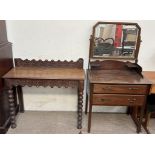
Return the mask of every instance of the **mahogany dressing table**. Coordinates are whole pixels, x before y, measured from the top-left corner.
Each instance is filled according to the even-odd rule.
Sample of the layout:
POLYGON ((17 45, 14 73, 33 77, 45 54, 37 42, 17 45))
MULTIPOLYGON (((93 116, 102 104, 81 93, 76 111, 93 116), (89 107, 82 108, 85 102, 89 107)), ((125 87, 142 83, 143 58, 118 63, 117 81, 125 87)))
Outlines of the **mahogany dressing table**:
POLYGON ((110 22, 99 22, 93 26, 93 32, 90 39, 89 66, 87 73, 87 83, 86 106, 85 113, 87 113, 87 108, 89 104, 88 130, 89 133, 91 130, 91 124, 92 110, 93 106, 123 106, 140 107, 140 116, 131 115, 137 127, 137 133, 141 132, 141 128, 144 109, 146 103, 146 99, 149 92, 151 82, 145 78, 142 74, 142 68, 137 64, 138 60, 138 54, 141 40, 140 35, 141 29, 137 23, 132 23, 110 22))
POLYGON ((80 129, 82 128, 82 112, 84 81, 85 76, 83 68, 83 59, 79 59, 79 60, 75 62, 71 61, 70 62, 66 61, 53 61, 44 60, 46 61, 38 60, 40 61, 33 60, 29 60, 15 59, 15 67, 11 69, 8 73, 3 76, 5 83, 6 87, 8 90, 9 112, 10 110, 11 126, 12 128, 16 128, 15 111, 14 96, 13 91, 13 87, 17 87, 18 96, 20 112, 24 112, 24 109, 22 89, 23 86, 30 86, 28 87, 34 86, 38 87, 41 86, 45 87, 50 86, 51 88, 56 86, 57 87, 63 87, 67 88, 68 87, 77 88, 78 90, 78 107, 77 114, 78 112, 77 124, 77 128, 80 129))

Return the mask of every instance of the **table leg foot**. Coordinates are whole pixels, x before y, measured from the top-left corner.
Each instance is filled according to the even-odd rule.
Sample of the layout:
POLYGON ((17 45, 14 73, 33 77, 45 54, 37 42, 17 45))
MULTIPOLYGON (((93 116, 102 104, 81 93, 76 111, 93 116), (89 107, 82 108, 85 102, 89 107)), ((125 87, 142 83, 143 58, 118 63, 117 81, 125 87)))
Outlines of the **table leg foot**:
POLYGON ((12 130, 13 129, 17 127, 17 126, 18 125, 14 124, 12 125, 11 126, 12 130))

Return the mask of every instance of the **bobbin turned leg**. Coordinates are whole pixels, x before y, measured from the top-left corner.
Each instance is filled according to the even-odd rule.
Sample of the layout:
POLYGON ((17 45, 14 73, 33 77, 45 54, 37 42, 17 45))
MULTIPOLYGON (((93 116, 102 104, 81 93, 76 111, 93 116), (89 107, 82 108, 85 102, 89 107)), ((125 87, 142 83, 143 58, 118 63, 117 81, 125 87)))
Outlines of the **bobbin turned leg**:
POLYGON ((13 91, 11 87, 8 91, 8 96, 9 106, 10 114, 11 128, 16 128, 15 115, 15 111, 14 98, 13 91))
POLYGON ((79 82, 78 93, 78 121, 77 128, 80 129, 82 128, 82 114, 83 100, 83 83, 84 85, 83 81, 81 81, 79 82))

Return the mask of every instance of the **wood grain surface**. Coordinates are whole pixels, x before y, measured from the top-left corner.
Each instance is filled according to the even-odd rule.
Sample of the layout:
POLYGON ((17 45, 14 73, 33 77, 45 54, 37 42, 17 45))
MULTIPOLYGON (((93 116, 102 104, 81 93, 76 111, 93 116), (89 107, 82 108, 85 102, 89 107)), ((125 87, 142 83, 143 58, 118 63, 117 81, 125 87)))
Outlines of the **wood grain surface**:
POLYGON ((89 70, 88 72, 88 76, 91 83, 98 83, 113 84, 117 84, 115 83, 120 84, 151 84, 151 81, 150 81, 146 78, 145 77, 143 78, 137 73, 135 71, 119 70, 89 70))
POLYGON ((38 67, 16 67, 12 69, 9 72, 3 76, 3 78, 22 78, 27 79, 25 78, 32 79, 60 79, 77 80, 84 80, 85 76, 84 71, 83 69, 63 68, 54 68, 38 67))

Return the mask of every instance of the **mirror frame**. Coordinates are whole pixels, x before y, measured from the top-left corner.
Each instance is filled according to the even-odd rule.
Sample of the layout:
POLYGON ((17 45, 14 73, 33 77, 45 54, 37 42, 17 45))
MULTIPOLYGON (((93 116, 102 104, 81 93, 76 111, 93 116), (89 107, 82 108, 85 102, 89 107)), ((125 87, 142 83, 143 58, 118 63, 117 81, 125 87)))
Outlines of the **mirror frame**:
POLYGON ((91 36, 90 38, 90 42, 89 55, 89 59, 101 60, 105 59, 106 61, 107 59, 114 60, 133 60, 131 61, 135 60, 136 64, 138 61, 138 57, 139 51, 141 40, 141 30, 140 26, 136 23, 122 22, 97 22, 93 27, 93 31, 91 36), (118 25, 116 24, 123 25, 132 25, 137 27, 138 28, 138 32, 137 41, 136 47, 134 55, 134 57, 128 58, 130 57, 126 58, 128 57, 124 58, 120 57, 121 58, 117 57, 119 58, 115 57, 114 58, 108 57, 110 58, 106 57, 94 57, 94 50, 93 52, 94 45, 95 31, 97 26, 101 24, 114 24, 118 25))

